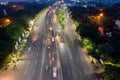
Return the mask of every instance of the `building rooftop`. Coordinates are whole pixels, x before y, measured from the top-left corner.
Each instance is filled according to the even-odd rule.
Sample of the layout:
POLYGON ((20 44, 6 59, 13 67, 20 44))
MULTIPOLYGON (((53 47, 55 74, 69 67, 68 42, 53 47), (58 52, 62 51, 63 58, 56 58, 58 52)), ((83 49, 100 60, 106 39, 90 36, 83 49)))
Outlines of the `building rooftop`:
POLYGON ((116 20, 115 24, 120 28, 120 20, 116 20))

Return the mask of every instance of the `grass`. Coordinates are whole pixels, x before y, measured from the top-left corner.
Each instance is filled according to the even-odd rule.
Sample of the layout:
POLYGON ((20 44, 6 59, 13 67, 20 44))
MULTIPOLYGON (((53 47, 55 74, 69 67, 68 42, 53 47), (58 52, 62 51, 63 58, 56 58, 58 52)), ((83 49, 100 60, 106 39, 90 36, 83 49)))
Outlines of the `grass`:
POLYGON ((115 64, 111 62, 104 62, 105 65, 110 65, 118 67, 120 67, 120 64, 115 64))
POLYGON ((62 27, 63 30, 65 26, 64 14, 63 10, 60 8, 57 10, 57 18, 59 23, 62 27))

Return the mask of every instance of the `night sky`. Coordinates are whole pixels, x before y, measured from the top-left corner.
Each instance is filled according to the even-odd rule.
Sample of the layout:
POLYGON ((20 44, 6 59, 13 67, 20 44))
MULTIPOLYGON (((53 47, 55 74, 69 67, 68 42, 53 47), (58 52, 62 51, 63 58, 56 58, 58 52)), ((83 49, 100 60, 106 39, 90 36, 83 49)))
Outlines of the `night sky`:
MULTIPOLYGON (((45 1, 49 1, 47 0, 0 0, 0 2, 8 1, 9 2, 33 2, 40 1, 44 2, 45 1)), ((81 1, 93 1, 106 2, 120 2, 120 0, 78 0, 81 1)), ((55 1, 53 0, 48 0, 51 1, 55 1)), ((67 1, 71 1, 73 0, 69 0, 67 1)), ((56 1, 57 1, 58 0, 56 0, 56 1)))

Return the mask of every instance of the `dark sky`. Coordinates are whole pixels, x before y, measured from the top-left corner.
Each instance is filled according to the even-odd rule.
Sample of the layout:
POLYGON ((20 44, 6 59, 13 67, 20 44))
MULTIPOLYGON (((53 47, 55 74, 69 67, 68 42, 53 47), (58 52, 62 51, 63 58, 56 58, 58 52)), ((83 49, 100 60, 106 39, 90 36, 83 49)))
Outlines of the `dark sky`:
MULTIPOLYGON (((20 1, 27 2, 35 2, 36 0, 0 0, 0 2, 8 1, 9 2, 22 2, 20 1)), ((98 1, 107 2, 105 1, 110 2, 108 1, 112 2, 110 1, 117 2, 115 1, 119 2, 120 0, 92 0, 94 1, 98 1)), ((39 1, 49 1, 47 0, 37 0, 39 1)), ((84 0, 78 0, 81 1, 86 1, 84 0)), ((91 0, 85 0, 88 1, 93 1, 91 0)), ((54 0, 49 0, 52 1, 54 0)))
POLYGON ((35 0, 0 0, 0 2, 6 1, 11 2, 20 2, 21 1, 28 2, 32 1, 31 2, 37 1, 35 0))
MULTIPOLYGON (((42 2, 49 1, 47 0, 0 0, 0 2, 6 2, 4 1, 13 2, 31 2, 42 1, 42 2)), ((50 1, 55 1, 57 0, 48 0, 50 1)))

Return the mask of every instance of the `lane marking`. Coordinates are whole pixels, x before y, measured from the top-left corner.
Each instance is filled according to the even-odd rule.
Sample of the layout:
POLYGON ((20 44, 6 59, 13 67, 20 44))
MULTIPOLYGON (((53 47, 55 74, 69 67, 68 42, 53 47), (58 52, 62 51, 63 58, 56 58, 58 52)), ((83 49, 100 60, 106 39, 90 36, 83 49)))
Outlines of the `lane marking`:
POLYGON ((24 73, 26 76, 27 70, 26 68, 24 73))
POLYGON ((37 55, 38 57, 38 54, 37 55))
POLYGON ((40 80, 41 80, 42 75, 43 63, 42 63, 40 71, 41 75, 40 73, 40 80))
MULTIPOLYGON (((42 74, 43 68, 44 60, 41 65, 40 74, 40 79, 39 80, 43 79, 42 78, 43 72, 42 74)), ((43 61, 45 57, 46 47, 42 49, 42 59, 43 61)))
POLYGON ((37 64, 37 60, 35 60, 35 66, 37 64))
POLYGON ((44 62, 44 59, 41 61, 44 62))
POLYGON ((28 50, 29 52, 31 49, 31 47, 29 47, 28 50))
POLYGON ((45 58, 43 56, 42 58, 42 62, 44 62, 45 58))
POLYGON ((70 72, 68 68, 68 74, 70 77, 70 72))
POLYGON ((34 69, 32 74, 34 75, 35 71, 34 69))

